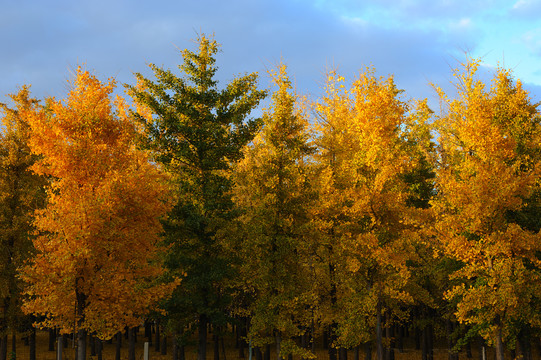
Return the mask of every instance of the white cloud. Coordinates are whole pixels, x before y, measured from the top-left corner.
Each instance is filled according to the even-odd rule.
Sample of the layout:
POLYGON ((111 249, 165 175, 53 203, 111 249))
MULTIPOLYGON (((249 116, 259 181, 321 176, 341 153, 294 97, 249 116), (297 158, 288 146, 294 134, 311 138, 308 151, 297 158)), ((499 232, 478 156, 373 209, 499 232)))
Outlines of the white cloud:
POLYGON ((532 30, 531 30, 523 34, 522 39, 528 49, 534 53, 538 55, 541 55, 541 28, 537 28, 532 30))

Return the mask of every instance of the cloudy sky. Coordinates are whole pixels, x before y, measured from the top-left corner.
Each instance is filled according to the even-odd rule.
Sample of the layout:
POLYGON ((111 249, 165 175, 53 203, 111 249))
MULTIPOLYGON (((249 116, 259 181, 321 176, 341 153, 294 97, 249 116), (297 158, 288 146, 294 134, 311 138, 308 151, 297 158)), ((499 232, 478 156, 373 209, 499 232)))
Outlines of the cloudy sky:
POLYGON ((113 76, 121 83, 134 83, 133 71, 150 75, 147 64, 152 63, 174 69, 180 62, 179 49, 195 47, 193 40, 200 33, 214 34, 223 49, 218 58, 219 76, 222 85, 239 73, 258 71, 262 75, 261 88, 269 85, 264 71, 282 59, 286 63, 300 93, 318 96, 325 69, 335 66, 344 77, 351 78, 367 65, 373 65, 379 75, 394 74, 398 86, 406 91, 407 97, 426 98, 432 103, 436 100, 430 82, 445 86, 451 81, 451 69, 464 59, 464 52, 483 59, 487 72, 499 64, 513 69, 515 76, 525 83, 535 101, 541 100, 541 0, 188 0, 77 0, 0 0, 0 101, 6 101, 5 94, 15 92, 22 84, 32 84, 32 94, 40 99, 46 96, 66 97, 67 89, 66 82, 76 65, 84 64, 102 80, 113 76))

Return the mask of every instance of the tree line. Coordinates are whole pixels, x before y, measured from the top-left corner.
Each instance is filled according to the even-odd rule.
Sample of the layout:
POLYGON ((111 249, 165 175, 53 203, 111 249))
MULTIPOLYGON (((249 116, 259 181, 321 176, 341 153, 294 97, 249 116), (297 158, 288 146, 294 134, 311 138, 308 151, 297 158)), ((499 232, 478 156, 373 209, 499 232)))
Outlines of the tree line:
MULTIPOLYGON (((424 359, 430 359, 435 327, 447 332, 450 357, 479 336, 494 349, 498 360, 511 350, 531 359, 531 343, 539 342, 541 325, 541 211, 541 115, 521 83, 505 68, 496 68, 489 84, 478 79, 480 60, 470 58, 453 72, 456 91, 452 96, 433 84, 440 99, 440 113, 432 111, 425 100, 407 99, 404 91, 397 88, 392 76, 378 77, 370 66, 349 82, 335 70, 327 72, 322 95, 312 100, 295 92, 284 63, 269 72, 273 88, 260 91, 256 72, 236 77, 224 87, 217 86, 215 57, 220 45, 211 37, 200 35, 197 50, 183 50, 179 73, 150 64, 154 78, 135 73, 136 84, 124 85, 132 106, 122 96, 112 97, 115 79, 103 81, 79 67, 66 99, 33 99, 27 85, 11 96, 13 106, 2 105, 2 131, 0 139, 0 333, 0 359, 7 359, 8 333, 46 327, 77 334, 77 357, 85 360, 88 333, 105 340, 148 319, 157 320, 172 334, 179 349, 193 331, 198 336, 198 360, 206 359, 209 326, 218 335, 233 323, 260 358, 267 358, 273 345, 279 359, 289 357, 314 358, 315 340, 323 336, 329 345, 329 359, 346 360, 348 349, 365 348, 366 358, 393 359, 397 340, 405 328, 421 333, 424 359), (270 102, 259 119, 250 115, 269 94, 270 102)), ((184 358, 180 351, 174 352, 174 360, 184 358)))

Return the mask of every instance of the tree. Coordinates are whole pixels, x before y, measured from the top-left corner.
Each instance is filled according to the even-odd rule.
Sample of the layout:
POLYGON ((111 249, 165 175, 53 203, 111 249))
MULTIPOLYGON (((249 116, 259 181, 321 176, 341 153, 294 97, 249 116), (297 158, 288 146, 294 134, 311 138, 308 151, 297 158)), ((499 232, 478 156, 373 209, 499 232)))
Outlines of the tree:
POLYGON ((312 299, 309 289, 309 262, 306 256, 305 243, 309 241, 307 227, 309 222, 308 209, 313 201, 314 192, 310 185, 310 156, 314 150, 310 144, 307 117, 295 94, 291 90, 292 86, 286 72, 286 66, 281 63, 276 71, 271 72, 273 84, 277 86, 268 109, 263 113, 263 130, 245 150, 245 158, 238 163, 235 174, 235 202, 244 214, 240 218, 243 235, 239 246, 241 282, 242 289, 253 297, 246 310, 250 319, 249 338, 255 346, 270 344, 274 333, 278 360, 290 354, 311 355, 295 344, 295 337, 303 335, 310 326, 310 311, 312 299))
POLYGON ((29 143, 31 149, 40 159, 31 167, 35 173, 50 178, 46 208, 37 212, 34 224, 39 234, 33 241, 37 254, 22 270, 21 276, 28 284, 23 308, 25 312, 44 317, 39 326, 58 327, 63 332, 77 331, 78 335, 78 359, 84 360, 86 355, 86 332, 95 332, 101 338, 109 338, 126 326, 136 326, 155 302, 170 293, 174 284, 155 285, 154 278, 162 274, 157 245, 162 228, 160 221, 168 209, 166 176, 150 160, 147 153, 135 148, 136 125, 128 115, 126 106, 119 96, 112 105, 110 97, 115 85, 114 79, 104 85, 88 72, 79 68, 67 99, 61 102, 49 97, 44 109, 23 112, 31 128, 29 143))
POLYGON ((199 51, 182 50, 184 63, 179 66, 183 76, 179 78, 171 72, 150 64, 157 81, 146 79, 140 74, 136 74, 139 86, 127 86, 140 110, 135 115, 144 126, 146 133, 145 146, 153 151, 157 160, 172 176, 177 201, 165 224, 166 242, 169 247, 166 263, 170 274, 183 277, 182 286, 177 289, 172 298, 165 306, 172 320, 178 324, 199 323, 199 360, 205 360, 207 329, 209 321, 219 325, 226 320, 229 296, 222 285, 224 280, 231 275, 230 256, 216 239, 216 233, 234 216, 230 190, 232 185, 230 178, 231 165, 242 157, 241 149, 252 140, 260 126, 260 119, 248 119, 251 112, 264 97, 266 93, 257 89, 257 74, 253 73, 233 79, 222 91, 217 88, 215 58, 219 48, 216 41, 203 35, 198 39, 199 51))
POLYGON ((32 237, 33 227, 32 223, 34 211, 43 206, 45 197, 44 189, 45 179, 31 172, 30 168, 36 160, 36 156, 31 154, 28 144, 30 133, 29 126, 22 113, 35 110, 40 108, 37 100, 30 98, 29 88, 25 86, 20 89, 18 93, 10 96, 15 105, 13 109, 4 104, 0 104, 3 128, 0 137, 0 283, 1 304, 3 309, 1 321, 1 329, 2 337, 0 349, 0 359, 6 359, 7 345, 7 332, 10 328, 14 333, 22 324, 23 315, 21 309, 23 283, 17 276, 17 269, 22 266, 33 252, 32 237))
POLYGON ((527 323, 539 327, 539 304, 540 277, 538 252, 541 248, 538 231, 532 231, 509 215, 520 213, 538 189, 540 177, 538 164, 540 151, 539 113, 519 81, 514 82, 509 71, 498 67, 490 88, 475 77, 481 62, 469 58, 463 69, 456 72, 458 99, 452 101, 438 88, 445 109, 435 129, 439 133, 440 159, 437 169, 437 196, 433 203, 439 217, 435 230, 447 256, 460 262, 462 267, 451 275, 462 282, 447 293, 447 297, 457 303, 456 315, 459 321, 476 328, 481 335, 496 347, 497 360, 504 358, 504 341, 513 337, 515 323, 527 323))
MULTIPOLYGON (((315 218, 319 226, 322 239, 319 258, 324 259, 324 268, 328 268, 330 303, 326 307, 334 317, 329 320, 335 340, 334 346, 351 347, 370 339, 369 330, 376 328, 379 360, 383 358, 382 339, 383 315, 389 328, 392 314, 400 313, 398 306, 413 299, 406 291, 410 275, 406 263, 414 253, 413 243, 417 242, 419 225, 424 216, 420 210, 410 204, 414 192, 407 181, 407 175, 420 168, 417 135, 412 126, 414 119, 421 120, 423 116, 408 116, 409 105, 399 99, 400 92, 396 87, 392 77, 376 79, 372 69, 366 69, 353 83, 350 89, 346 89, 344 83, 345 79, 332 72, 328 75, 325 97, 316 106, 319 121, 317 142, 320 150, 317 157, 320 167, 320 204, 315 218)), ((421 106, 419 112, 426 111, 426 107, 421 106)), ((421 131, 422 124, 418 124, 417 132, 421 131)))

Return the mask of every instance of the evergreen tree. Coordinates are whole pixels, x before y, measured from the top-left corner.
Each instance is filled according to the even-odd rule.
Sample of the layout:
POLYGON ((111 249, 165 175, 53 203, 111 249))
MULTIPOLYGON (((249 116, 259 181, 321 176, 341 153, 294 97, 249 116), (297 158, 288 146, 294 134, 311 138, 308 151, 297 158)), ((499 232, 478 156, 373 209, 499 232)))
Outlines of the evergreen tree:
POLYGON ((224 280, 231 275, 230 257, 216 238, 216 232, 234 217, 232 210, 230 170, 233 163, 242 157, 241 149, 252 140, 260 126, 260 119, 248 119, 251 112, 265 96, 265 92, 257 89, 257 74, 253 73, 236 78, 220 91, 214 77, 216 72, 215 57, 219 47, 216 41, 203 35, 198 39, 199 51, 182 50, 183 64, 179 66, 182 76, 178 77, 170 71, 151 64, 156 80, 150 80, 137 73, 138 86, 128 87, 140 109, 135 115, 143 125, 146 132, 144 146, 154 152, 156 160, 171 174, 176 190, 176 203, 165 225, 166 243, 169 247, 166 263, 171 275, 183 277, 182 283, 165 306, 171 319, 179 326, 192 322, 199 322, 199 359, 204 360, 206 356, 206 338, 209 321, 218 325, 225 321, 229 298, 223 287, 224 280))

